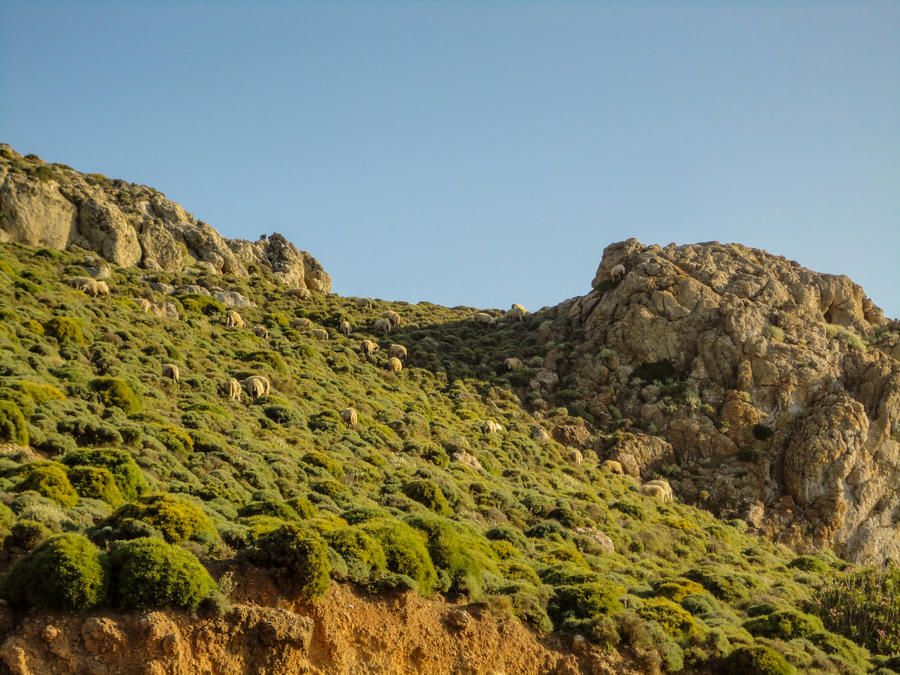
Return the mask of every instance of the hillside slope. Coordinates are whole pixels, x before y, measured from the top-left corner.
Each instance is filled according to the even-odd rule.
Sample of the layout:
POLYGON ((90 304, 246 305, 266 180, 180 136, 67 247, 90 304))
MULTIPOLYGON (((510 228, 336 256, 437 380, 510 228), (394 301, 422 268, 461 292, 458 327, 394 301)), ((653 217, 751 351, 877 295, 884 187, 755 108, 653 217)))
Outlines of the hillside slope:
MULTIPOLYGON (((757 327, 756 307, 724 292, 682 317, 677 331, 652 312, 675 306, 653 283, 695 284, 691 274, 648 274, 661 258, 717 258, 724 246, 664 249, 625 242, 607 249, 593 294, 519 318, 488 309, 493 324, 474 321, 475 309, 338 297, 263 274, 216 270, 190 257, 175 271, 110 265, 102 288, 90 276, 101 264, 95 253, 69 243, 67 251, 0 244, 0 525, 3 529, 1 596, 10 603, 0 614, 0 655, 10 672, 133 671, 131 658, 116 645, 147 656, 146 672, 325 671, 613 672, 858 673, 897 668, 900 648, 900 571, 857 569, 823 550, 807 556, 747 529, 768 527, 717 492, 715 475, 727 475, 738 493, 770 478, 776 450, 798 416, 779 417, 780 384, 736 386, 727 377, 708 374, 724 357, 703 360, 708 377, 700 380, 693 344, 721 343, 717 325, 743 326, 715 303, 743 304, 747 325, 757 327), (707 427, 741 447, 723 459, 708 451, 697 461, 686 451, 707 437, 679 445, 690 426, 707 427), (389 359, 392 343, 408 348, 400 370, 389 359), (397 313, 389 333, 375 327, 384 312, 397 313), (621 260, 627 268, 621 283, 604 278, 621 260), (743 517, 725 522, 698 505, 743 517)), ((871 395, 878 426, 893 418, 896 327, 870 310, 827 313, 829 322, 867 333, 856 347, 817 333, 820 364, 848 392, 866 392, 858 373, 883 373, 871 395)), ((785 323, 769 355, 810 339, 785 323)), ((761 349, 755 330, 734 331, 736 349, 761 349)), ((869 478, 882 503, 891 498, 889 474, 869 478)), ((801 533, 789 542, 805 547, 844 541, 801 533)), ((891 471, 886 445, 870 460, 891 471)), ((891 530, 884 526, 878 534, 891 552, 891 530)), ((762 505, 777 501, 773 479, 762 505)), ((740 257, 764 254, 732 246, 740 257)))

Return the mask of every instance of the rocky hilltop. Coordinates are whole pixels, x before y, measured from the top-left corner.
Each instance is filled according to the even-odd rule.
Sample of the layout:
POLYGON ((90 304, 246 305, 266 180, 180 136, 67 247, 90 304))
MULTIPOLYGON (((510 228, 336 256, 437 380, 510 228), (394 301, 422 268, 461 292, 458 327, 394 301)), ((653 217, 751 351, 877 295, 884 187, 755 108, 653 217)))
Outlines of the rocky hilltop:
POLYGON ((704 506, 722 517, 741 517, 770 537, 802 549, 831 547, 847 559, 872 562, 900 558, 900 323, 886 320, 881 311, 849 277, 815 273, 794 262, 758 249, 715 242, 682 246, 646 246, 633 239, 607 247, 588 295, 562 303, 539 328, 539 342, 547 347, 543 371, 530 383, 535 392, 562 389, 577 391, 580 405, 599 428, 616 428, 618 432, 599 440, 583 435, 582 443, 595 445, 605 457, 618 460, 629 474, 649 478, 665 474, 683 500, 704 506))
POLYGON ((65 250, 80 247, 97 253, 110 263, 121 266, 141 266, 148 269, 178 272, 196 262, 211 272, 246 277, 253 268, 290 286, 325 293, 331 290, 331 279, 319 262, 307 252, 299 250, 277 233, 254 242, 238 239, 225 239, 210 225, 197 219, 153 188, 108 178, 99 174, 82 174, 62 164, 48 164, 35 155, 22 156, 6 144, 0 144, 0 241, 65 250))

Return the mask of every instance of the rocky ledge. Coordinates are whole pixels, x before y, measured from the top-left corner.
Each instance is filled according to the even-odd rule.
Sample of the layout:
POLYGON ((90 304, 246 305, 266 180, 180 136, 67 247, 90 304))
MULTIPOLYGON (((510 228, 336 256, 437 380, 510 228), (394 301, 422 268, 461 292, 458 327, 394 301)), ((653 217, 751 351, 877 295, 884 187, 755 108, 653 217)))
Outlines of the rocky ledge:
POLYGON ((214 273, 245 277, 254 272, 273 276, 287 285, 324 293, 330 292, 332 281, 319 262, 307 252, 299 250, 278 233, 253 241, 225 239, 210 225, 197 219, 153 188, 107 178, 99 174, 82 174, 62 164, 48 164, 35 155, 22 156, 6 144, 0 144, 0 241, 62 249, 79 247, 95 252, 111 263, 122 266, 138 265, 155 270, 179 271, 191 265, 199 265, 214 273))

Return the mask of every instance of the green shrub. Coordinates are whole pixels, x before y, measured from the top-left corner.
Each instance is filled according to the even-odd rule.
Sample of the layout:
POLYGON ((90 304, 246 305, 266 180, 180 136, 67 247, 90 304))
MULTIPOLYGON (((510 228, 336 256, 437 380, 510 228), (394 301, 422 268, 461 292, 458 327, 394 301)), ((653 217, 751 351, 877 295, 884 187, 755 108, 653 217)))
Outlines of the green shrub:
POLYGON ((84 611, 101 604, 106 598, 106 573, 101 552, 83 535, 71 533, 52 537, 35 550, 17 561, 0 586, 0 595, 16 607, 22 608, 35 607, 52 610, 84 611))
POLYGON ((99 402, 108 407, 117 407, 121 409, 127 414, 131 414, 140 410, 141 402, 139 398, 125 381, 119 378, 111 377, 100 377, 90 381, 89 386, 99 402))
POLYGON ((126 519, 140 520, 159 530, 168 542, 175 543, 189 539, 199 540, 205 537, 214 537, 216 533, 214 526, 208 517, 198 506, 168 494, 156 494, 142 497, 136 502, 124 505, 111 515, 106 524, 117 528, 126 519))
POLYGON ((225 309, 224 305, 219 301, 211 297, 197 294, 185 295, 177 296, 177 298, 186 312, 201 313, 210 317, 214 317, 224 313, 225 309))
POLYGON ((677 603, 681 603, 686 597, 696 594, 702 594, 704 590, 702 586, 696 582, 688 579, 676 579, 662 582, 654 587, 654 595, 667 598, 677 603))
POLYGON ((806 572, 810 572, 819 575, 825 574, 829 568, 827 564, 820 559, 810 555, 802 555, 793 559, 788 565, 789 568, 795 568, 806 572))
POLYGON ((442 491, 434 482, 426 479, 416 479, 408 482, 404 484, 402 489, 404 494, 414 500, 422 504, 431 510, 441 515, 450 515, 452 512, 442 491))
POLYGON ((889 564, 882 569, 869 568, 849 569, 843 573, 831 575, 823 585, 815 590, 812 600, 804 605, 804 609, 819 616, 827 629, 844 636, 866 647, 874 653, 888 655, 900 652, 900 568, 895 564, 889 564))
POLYGON ((68 478, 80 497, 98 499, 115 507, 120 505, 123 501, 122 495, 111 472, 107 468, 88 466, 75 466, 68 470, 68 478))
POLYGON ((91 418, 76 417, 59 421, 56 428, 59 433, 71 435, 79 445, 117 445, 123 443, 123 438, 115 428, 104 422, 91 418))
POLYGON ((29 438, 26 421, 21 411, 17 405, 11 401, 0 400, 0 441, 12 442, 21 445, 28 445, 29 438))
POLYGON ((439 577, 439 589, 444 592, 467 595, 471 599, 480 596, 482 588, 482 573, 485 561, 484 552, 488 547, 479 547, 478 542, 469 537, 463 536, 453 521, 434 514, 409 516, 405 522, 425 535, 427 550, 439 577))
POLYGON ((19 481, 12 489, 17 492, 33 490, 50 499, 65 508, 70 508, 76 505, 78 501, 78 494, 70 482, 67 473, 65 465, 50 461, 37 461, 22 466, 17 473, 19 481))
POLYGON ((387 568, 392 572, 410 577, 423 595, 430 595, 437 581, 437 574, 421 534, 405 523, 391 518, 376 518, 363 522, 360 526, 366 533, 371 535, 381 544, 386 556, 387 568))
POLYGON ((373 572, 380 572, 386 568, 387 562, 383 548, 377 540, 358 526, 350 525, 326 532, 323 536, 330 547, 340 554, 347 565, 349 578, 358 583, 362 583, 370 579, 373 572))
POLYGON ((739 647, 732 652, 726 660, 725 664, 727 672, 733 675, 793 675, 796 671, 781 655, 770 648, 762 645, 749 645, 739 647))
POLYGON ((312 601, 322 596, 327 592, 330 582, 327 546, 317 532, 311 528, 295 523, 287 523, 263 533, 257 538, 254 549, 249 555, 251 561, 258 566, 273 570, 279 575, 282 580, 289 583, 299 591, 300 597, 307 601, 312 601))
POLYGON ((130 610, 136 609, 173 607, 188 610, 195 610, 200 602, 216 589, 216 584, 194 555, 183 549, 155 538, 146 537, 132 540, 117 547, 109 556, 112 599, 119 608, 130 610))
POLYGON ((51 385, 37 383, 25 380, 17 383, 16 387, 36 403, 45 403, 51 401, 62 400, 66 399, 64 393, 57 388, 51 385))
POLYGON ((9 535, 4 539, 4 548, 18 548, 30 551, 34 549, 41 543, 51 536, 51 531, 43 523, 30 519, 20 519, 11 526, 9 535))
POLYGON ((312 466, 316 466, 322 468, 336 478, 339 479, 344 476, 344 471, 341 463, 333 459, 324 453, 319 451, 313 450, 303 454, 302 461, 312 466))
POLYGON ((666 598, 660 597, 648 600, 637 611, 638 615, 647 620, 654 621, 660 625, 665 632, 679 641, 683 641, 699 633, 699 629, 691 614, 677 604, 666 598))
POLYGON ((646 520, 646 515, 643 508, 640 506, 631 502, 621 501, 622 500, 614 502, 610 506, 610 508, 615 509, 637 520, 646 520))
POLYGON ((524 549, 527 544, 527 539, 523 533, 519 529, 509 525, 498 525, 489 529, 485 534, 486 538, 493 541, 498 541, 502 540, 511 543, 516 549, 524 549))
POLYGON ((61 461, 69 467, 82 466, 90 466, 104 468, 110 471, 123 498, 127 500, 137 499, 149 489, 146 479, 138 466, 132 457, 127 451, 114 449, 79 449, 66 454, 61 461))
POLYGON ((299 520, 300 517, 296 510, 286 501, 270 499, 264 499, 251 502, 242 507, 238 510, 238 514, 242 517, 248 517, 261 515, 274 517, 284 520, 299 520))
POLYGON ((720 568, 695 568, 685 572, 683 576, 702 585, 705 589, 718 599, 731 604, 747 597, 747 589, 736 579, 734 574, 720 568))
POLYGON ((590 619, 601 614, 610 615, 621 609, 619 598, 624 589, 604 581, 596 581, 584 583, 562 586, 555 589, 555 594, 548 606, 548 613, 557 625, 568 619, 590 619))
POLYGON ((45 333, 50 336, 56 338, 60 344, 83 344, 85 341, 80 321, 71 317, 61 316, 52 318, 44 324, 45 333))

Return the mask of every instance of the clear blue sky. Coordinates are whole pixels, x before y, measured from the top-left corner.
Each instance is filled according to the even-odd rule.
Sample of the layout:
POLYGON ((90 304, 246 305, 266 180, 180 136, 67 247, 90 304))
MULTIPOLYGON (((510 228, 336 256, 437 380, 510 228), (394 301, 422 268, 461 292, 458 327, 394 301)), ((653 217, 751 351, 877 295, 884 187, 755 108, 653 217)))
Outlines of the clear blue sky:
POLYGON ((606 244, 633 236, 646 243, 736 241, 788 256, 817 271, 848 274, 893 318, 900 311, 900 2, 432 2, 407 3, 195 2, 53 2, 5 0, 0 5, 0 137, 21 152, 156 187, 228 236, 250 239, 277 230, 321 260, 340 294, 493 307, 519 302, 533 310, 587 291, 606 244))

